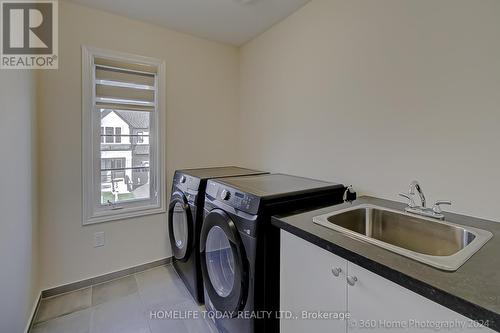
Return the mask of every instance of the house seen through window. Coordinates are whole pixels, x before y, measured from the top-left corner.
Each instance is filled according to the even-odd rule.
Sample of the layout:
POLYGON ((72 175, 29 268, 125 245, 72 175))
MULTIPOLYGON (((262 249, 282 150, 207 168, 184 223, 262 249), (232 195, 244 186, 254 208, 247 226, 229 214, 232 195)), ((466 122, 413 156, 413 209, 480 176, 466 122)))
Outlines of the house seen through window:
POLYGON ((151 112, 110 109, 100 109, 101 124, 105 129, 105 139, 100 148, 101 162, 101 204, 108 204, 133 199, 146 199, 150 197, 150 152, 149 141, 144 139, 149 132, 151 112))

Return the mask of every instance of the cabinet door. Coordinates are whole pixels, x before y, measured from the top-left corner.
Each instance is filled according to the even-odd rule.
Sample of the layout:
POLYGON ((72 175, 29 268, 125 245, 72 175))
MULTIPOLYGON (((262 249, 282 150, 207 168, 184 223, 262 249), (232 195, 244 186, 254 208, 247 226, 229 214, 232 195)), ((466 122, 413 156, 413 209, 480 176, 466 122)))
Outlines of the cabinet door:
POLYGON ((339 313, 345 314, 347 305, 347 288, 346 280, 347 261, 285 231, 281 231, 280 296, 280 310, 291 314, 295 317, 291 319, 282 318, 280 322, 280 333, 327 333, 338 333, 346 331, 346 321, 337 317, 339 313), (315 317, 319 312, 331 316, 328 320, 315 317), (338 276, 334 275, 338 272, 338 276))
POLYGON ((348 333, 361 332, 368 332, 372 333, 383 332, 435 332, 439 331, 454 332, 494 332, 489 329, 478 325, 469 319, 451 310, 413 292, 367 270, 349 262, 348 267, 348 276, 358 278, 354 285, 348 285, 348 307, 351 317, 348 324, 348 333), (450 330, 445 325, 454 325, 450 330), (436 329, 437 325, 441 325, 440 329, 436 329))

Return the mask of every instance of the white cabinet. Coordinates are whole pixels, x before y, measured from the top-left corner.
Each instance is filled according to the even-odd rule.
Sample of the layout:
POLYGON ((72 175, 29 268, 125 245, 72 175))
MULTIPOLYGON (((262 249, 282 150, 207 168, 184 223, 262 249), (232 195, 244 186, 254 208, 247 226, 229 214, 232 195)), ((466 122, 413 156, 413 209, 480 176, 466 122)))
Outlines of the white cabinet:
POLYGON ((314 333, 333 332, 337 333, 346 332, 346 321, 334 318, 326 319, 304 318, 303 314, 310 316, 327 315, 323 312, 346 312, 347 300, 347 284, 345 283, 347 267, 347 261, 293 235, 282 231, 281 242, 280 287, 280 309, 283 317, 291 314, 297 318, 280 319, 280 331, 288 333, 303 333, 307 332, 314 333))
POLYGON ((281 231, 280 310, 292 312, 298 318, 290 319, 282 319, 280 323, 281 333, 326 332, 347 332, 351 333, 366 332, 374 333, 383 332, 445 332, 484 333, 493 331, 483 326, 479 326, 471 320, 451 310, 415 293, 384 278, 285 231, 281 231), (300 316, 303 311, 309 312, 320 311, 328 313, 347 312, 351 317, 348 322, 340 320, 305 320, 300 316), (333 274, 332 269, 342 269, 338 277, 333 274))
POLYGON ((348 262, 348 275, 357 279, 353 286, 348 285, 348 301, 351 318, 348 325, 350 332, 366 332, 375 333, 391 331, 396 332, 434 332, 438 331, 457 332, 485 332, 490 331, 484 327, 479 327, 471 320, 453 311, 365 269, 359 266, 348 262))

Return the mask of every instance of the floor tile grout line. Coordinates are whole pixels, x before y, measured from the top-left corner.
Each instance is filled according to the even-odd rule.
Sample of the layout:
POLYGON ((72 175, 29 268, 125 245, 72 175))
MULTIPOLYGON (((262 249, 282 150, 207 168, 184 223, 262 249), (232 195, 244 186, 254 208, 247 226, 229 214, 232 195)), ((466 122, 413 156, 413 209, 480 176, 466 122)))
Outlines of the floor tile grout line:
MULTIPOLYGON (((34 325, 38 325, 43 323, 70 315, 77 312, 82 311, 89 309, 93 312, 93 309, 96 305, 93 304, 93 297, 94 287, 98 285, 104 284, 110 282, 114 282, 120 279, 128 277, 132 275, 135 276, 136 273, 132 273, 132 274, 97 284, 93 284, 89 286, 65 293, 58 295, 52 296, 41 300, 48 300, 66 296, 73 293, 84 290, 89 289, 90 299, 89 305, 79 309, 66 313, 61 314, 55 317, 49 318, 45 320, 36 322, 34 325)), ((134 279, 137 285, 137 280, 136 280, 134 276, 134 279)))
POLYGON ((89 333, 92 333, 92 327, 94 324, 94 306, 92 301, 94 298, 94 286, 92 283, 90 286, 90 314, 89 329, 89 333))
MULTIPOLYGON (((90 316, 92 312, 92 307, 90 306, 85 308, 84 308, 68 313, 42 321, 38 322, 33 325, 33 329, 34 328, 38 326, 45 325, 52 321, 58 320, 68 316, 73 315, 79 312, 88 311, 90 312, 89 315, 90 316)), ((32 331, 30 329, 30 331, 28 333, 32 331)))
MULTIPOLYGON (((54 320, 82 311, 86 310, 92 307, 92 291, 91 286, 83 288, 74 291, 59 295, 57 296, 62 296, 87 289, 90 289, 90 304, 87 306, 80 308, 77 309, 67 313, 63 313, 58 315, 54 317, 48 318, 44 320, 38 322, 36 317, 33 326, 39 325, 48 322, 52 320, 54 320)), ((42 302, 40 304, 40 309, 43 305, 42 302)), ((46 298, 49 300, 54 297, 50 297, 52 298, 46 298)), ((37 316, 38 318, 38 313, 37 312, 37 316)))
MULTIPOLYGON (((177 271, 173 266, 172 263, 168 265, 170 265, 178 278, 182 281, 182 279, 177 271)), ((213 328, 212 326, 213 322, 209 321, 207 320, 209 319, 204 319, 204 320, 209 327, 210 330, 213 331, 212 328, 213 328)), ((194 304, 199 307, 201 307, 207 312, 205 304, 198 305, 198 303, 193 299, 194 304)), ((190 294, 191 298, 192 296, 187 288, 183 282, 182 285, 189 296, 190 294)), ((181 304, 186 302, 188 301, 183 301, 185 302, 178 303, 181 304)))
POLYGON ((89 333, 92 333, 93 331, 94 313, 95 307, 93 306, 93 302, 94 284, 90 285, 91 291, 91 303, 90 312, 91 310, 90 316, 89 329, 89 333))
MULTIPOLYGON (((139 284, 137 279, 136 276, 137 273, 133 273, 113 280, 114 281, 119 280, 119 279, 128 277, 132 278, 136 285, 137 289, 137 291, 127 296, 124 296, 127 297, 135 294, 139 297, 140 303, 140 305, 144 305, 141 296, 139 289, 139 284)), ((91 325, 89 333, 92 333, 94 324, 94 317, 95 309, 102 305, 108 303, 106 302, 95 305, 94 304, 91 308, 92 312, 91 313, 91 325)), ((147 323, 147 327, 149 333, 151 333, 151 329, 149 323, 147 323)), ((97 286, 102 284, 104 283, 98 283, 99 284, 92 285, 92 287, 97 286)), ((144 318, 147 322, 147 317, 145 317, 144 318)), ((145 315, 141 310, 141 313, 145 316, 145 315)), ((103 282, 105 283, 108 282, 112 282, 110 281, 103 282)))
POLYGON ((198 304, 197 302, 191 294, 189 290, 183 281, 176 269, 172 266, 172 270, 176 273, 175 274, 181 283, 182 288, 183 288, 185 293, 187 294, 189 298, 181 302, 172 305, 178 305, 191 301, 196 305, 198 306, 198 304))
MULTIPOLYGON (((180 276, 173 266, 172 263, 165 265, 161 267, 168 268, 166 269, 171 268, 171 270, 167 270, 168 273, 173 270, 175 275, 181 283, 179 284, 182 286, 184 293, 189 297, 185 299, 184 300, 173 303, 171 303, 172 306, 176 306, 190 302, 198 306, 197 302, 195 301, 187 288, 182 280, 180 276)), ((175 285, 175 281, 171 281, 174 283, 175 285)), ((136 279, 137 281, 137 277, 136 275, 136 279)))
POLYGON ((139 282, 137 278, 137 273, 134 273, 134 278, 136 282, 137 286, 138 295, 145 312, 145 317, 148 327, 150 333, 154 332, 152 330, 152 328, 150 322, 147 315, 147 308, 144 300, 143 297, 140 286, 139 287, 139 282))
MULTIPOLYGON (((176 277, 182 282, 181 284, 184 291, 188 297, 192 297, 191 293, 189 291, 182 280, 182 279, 171 263, 168 264, 160 267, 168 268, 172 268, 172 269, 174 272, 176 277)), ((191 300, 192 299, 188 299, 171 305, 178 305, 184 303, 189 300, 191 300)), ((195 303, 197 302, 193 299, 193 300, 195 303)), ((157 266, 156 268, 158 268, 157 266)))
POLYGON ((160 259, 135 266, 126 268, 116 271, 109 272, 102 275, 91 277, 85 279, 57 286, 42 290, 41 293, 42 299, 53 297, 74 291, 86 288, 93 284, 98 284, 95 280, 102 280, 99 283, 105 282, 129 275, 145 271, 170 264, 171 264, 173 260, 172 256, 160 259), (60 290, 66 290, 64 291, 58 291, 60 290), (49 296, 44 296, 48 294, 49 296), (116 277, 111 278, 112 276, 116 277))
POLYGON ((90 287, 90 307, 93 307, 93 298, 94 288, 92 284, 90 287))
MULTIPOLYGON (((190 292, 182 280, 182 279, 177 271, 173 266, 174 265, 171 265, 172 269, 175 273, 176 275, 182 283, 183 288, 184 286, 184 291, 187 292, 187 293, 191 298, 192 296, 190 292)), ((195 303, 197 303, 196 300, 195 303)))
POLYGON ((144 290, 140 287, 139 278, 139 274, 140 274, 163 268, 166 272, 168 274, 172 276, 172 283, 174 287, 181 288, 183 292, 187 296, 183 301, 177 302, 174 306, 189 302, 197 305, 197 303, 190 298, 191 295, 189 291, 182 281, 180 276, 171 263, 155 267, 142 271, 133 273, 107 281, 95 284, 62 294, 49 297, 43 300, 48 300, 70 294, 78 291, 87 290, 89 291, 90 301, 86 307, 46 320, 42 322, 38 322, 37 325, 82 311, 89 311, 88 333, 95 331, 94 327, 95 319, 95 313, 96 305, 93 304, 93 298, 95 290, 95 287, 103 284, 115 282, 121 279, 132 278, 136 285, 142 311, 141 311, 145 317, 144 319, 148 322, 146 326, 150 333, 153 333, 151 322, 148 318, 147 313, 147 308, 145 299, 144 290))
POLYGON ((163 267, 167 267, 172 265, 172 263, 168 263, 166 264, 157 266, 146 269, 138 272, 134 272, 123 276, 118 277, 105 281, 97 283, 94 283, 84 287, 69 291, 59 294, 47 297, 43 297, 42 296, 41 301, 48 300, 62 296, 86 289, 91 288, 95 286, 111 282, 137 274, 139 274, 163 267))
POLYGON ((91 306, 90 309, 90 313, 89 328, 88 332, 91 333, 92 333, 93 329, 94 312, 94 310, 95 310, 93 306, 91 306))

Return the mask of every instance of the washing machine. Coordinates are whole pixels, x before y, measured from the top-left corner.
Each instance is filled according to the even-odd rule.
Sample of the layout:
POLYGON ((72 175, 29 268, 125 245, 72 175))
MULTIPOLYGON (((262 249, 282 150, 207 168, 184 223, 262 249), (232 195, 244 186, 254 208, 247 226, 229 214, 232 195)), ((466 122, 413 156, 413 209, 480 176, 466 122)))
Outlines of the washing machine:
POLYGON ((264 172, 232 166, 230 167, 221 167, 179 170, 175 172, 173 180, 172 191, 169 208, 168 223, 169 236, 174 259, 173 265, 189 291, 193 297, 199 304, 203 304, 203 289, 202 276, 199 255, 199 240, 203 216, 203 209, 207 180, 222 177, 226 177, 241 176, 263 174, 264 172))
POLYGON ((208 317, 212 319, 221 333, 228 333, 279 332, 279 322, 276 316, 279 309, 279 230, 270 224, 271 215, 290 213, 342 203, 344 195, 348 190, 344 185, 282 174, 268 174, 255 176, 217 179, 208 181, 207 185, 204 212, 205 217, 203 223, 200 241, 200 253, 204 284, 205 304, 208 311, 208 317))

